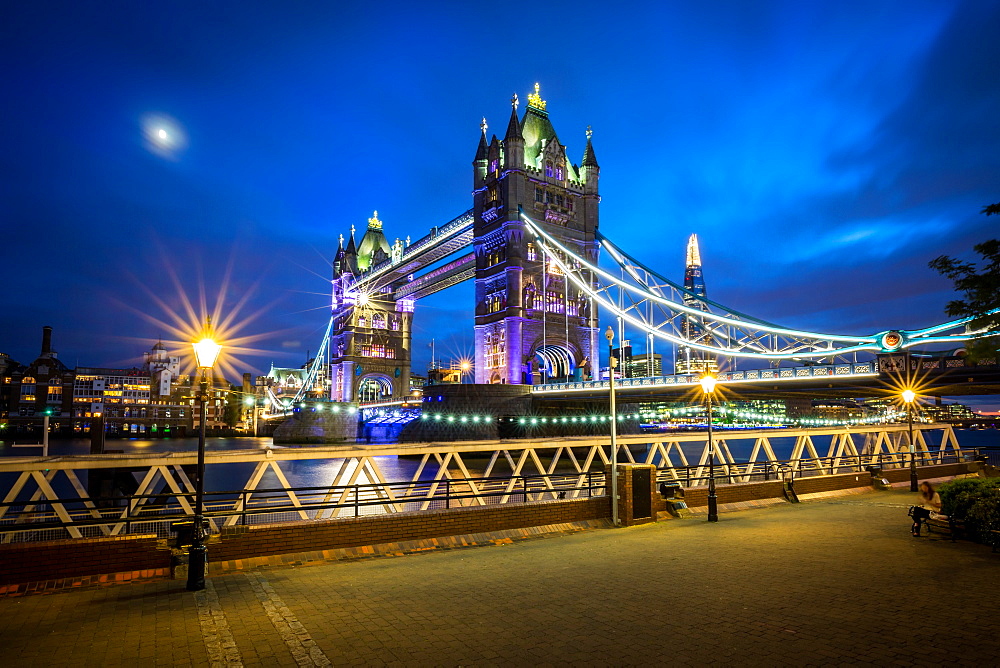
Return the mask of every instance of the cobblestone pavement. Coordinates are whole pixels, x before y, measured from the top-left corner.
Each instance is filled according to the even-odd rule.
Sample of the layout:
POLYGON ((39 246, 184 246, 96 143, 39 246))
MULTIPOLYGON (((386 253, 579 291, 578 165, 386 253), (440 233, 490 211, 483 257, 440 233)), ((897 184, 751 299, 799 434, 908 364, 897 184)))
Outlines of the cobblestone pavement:
POLYGON ((0 663, 6 666, 331 665, 815 665, 997 665, 1000 654, 1000 555, 979 544, 910 536, 906 509, 914 495, 896 490, 723 514, 714 526, 699 517, 615 530, 597 530, 500 546, 434 552, 420 555, 234 572, 212 576, 204 593, 186 593, 183 582, 150 582, 0 600, 0 663))

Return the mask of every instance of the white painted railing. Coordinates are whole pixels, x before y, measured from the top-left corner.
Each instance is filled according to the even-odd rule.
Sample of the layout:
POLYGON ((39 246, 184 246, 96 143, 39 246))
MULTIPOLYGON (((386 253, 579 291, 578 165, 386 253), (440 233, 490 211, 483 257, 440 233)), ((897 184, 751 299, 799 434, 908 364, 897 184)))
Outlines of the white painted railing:
MULTIPOLYGON (((458 505, 579 497, 581 489, 591 494, 611 459, 609 437, 582 437, 405 444, 324 446, 206 453, 206 467, 253 463, 249 477, 226 497, 208 501, 214 528, 248 521, 248 515, 267 515, 267 521, 327 519, 357 513, 393 513, 441 507, 445 499, 460 497, 458 505), (291 484, 282 465, 311 460, 330 471, 329 488, 304 489, 291 484), (419 463, 408 480, 387 480, 382 468, 386 457, 408 457, 419 463), (521 492, 522 476, 549 475, 532 481, 536 488, 521 492), (271 472, 281 487, 265 491, 260 483, 271 472), (267 508, 281 502, 285 517, 269 516, 267 508)), ((15 534, 35 531, 33 522, 59 523, 61 527, 43 530, 34 540, 68 536, 111 535, 138 531, 167 533, 166 521, 149 512, 152 500, 169 498, 170 515, 190 515, 195 486, 183 468, 196 466, 196 452, 0 458, 0 541, 31 539, 15 534), (131 470, 137 484, 136 492, 109 509, 88 496, 82 474, 103 469, 131 470), (55 484, 71 492, 57 495, 55 484)), ((716 431, 713 440, 717 480, 734 483, 785 475, 811 475, 861 471, 872 463, 894 469, 909 464, 909 439, 906 425, 875 425, 846 428, 716 431), (731 444, 745 441, 751 454, 737 461, 731 444), (785 456, 775 446, 778 439, 794 439, 785 456)), ((658 477, 697 486, 707 482, 709 451, 706 433, 667 433, 618 436, 618 462, 653 464, 659 469, 658 477)), ((959 444, 951 425, 913 425, 915 450, 920 464, 940 463, 959 454, 959 444), (940 438, 930 443, 932 433, 940 438)))

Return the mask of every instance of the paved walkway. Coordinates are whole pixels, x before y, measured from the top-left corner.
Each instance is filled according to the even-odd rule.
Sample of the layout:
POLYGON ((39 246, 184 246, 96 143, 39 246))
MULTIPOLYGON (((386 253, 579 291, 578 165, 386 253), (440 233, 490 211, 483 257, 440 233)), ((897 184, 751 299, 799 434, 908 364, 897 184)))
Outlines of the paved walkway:
POLYGON ((4 666, 343 665, 818 665, 997 665, 1000 648, 1000 555, 979 544, 910 536, 905 511, 913 496, 903 489, 723 514, 715 526, 700 517, 616 530, 598 530, 500 545, 388 558, 247 570, 210 577, 205 592, 187 593, 181 581, 146 582, 0 600, 0 661, 4 666))

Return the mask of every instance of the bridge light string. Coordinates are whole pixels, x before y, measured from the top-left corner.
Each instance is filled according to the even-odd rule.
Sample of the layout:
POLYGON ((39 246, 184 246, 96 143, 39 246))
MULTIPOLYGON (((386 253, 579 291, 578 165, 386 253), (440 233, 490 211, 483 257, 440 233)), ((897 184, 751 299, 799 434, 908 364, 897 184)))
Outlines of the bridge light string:
MULTIPOLYGON (((669 341, 709 352, 720 353, 738 357, 773 359, 791 359, 799 357, 825 357, 865 351, 877 352, 883 349, 878 342, 884 333, 863 337, 852 337, 786 329, 765 324, 751 328, 746 321, 736 320, 674 302, 644 289, 626 284, 611 274, 578 257, 542 230, 522 211, 521 215, 543 251, 552 257, 578 287, 617 315, 622 317, 643 331, 669 341), (673 310, 678 310, 697 317, 710 334, 718 336, 707 323, 718 323, 730 325, 745 332, 756 341, 759 337, 745 330, 758 329, 777 335, 800 339, 815 339, 832 347, 824 349, 800 350, 789 353, 758 353, 738 352, 733 347, 708 346, 663 332, 642 321, 631 316, 600 296, 576 276, 543 241, 543 239, 559 250, 573 258, 581 265, 602 276, 622 290, 637 293, 644 298, 673 310), (831 341, 855 342, 859 345, 833 349, 831 341)), ((952 343, 968 340, 973 335, 930 338, 918 338, 924 331, 941 331, 969 322, 968 318, 921 330, 906 332, 908 338, 899 349, 932 343, 952 343)), ((698 298, 703 303, 710 303, 734 313, 729 309, 713 302, 698 298)), ((626 267, 638 283, 642 283, 630 266, 626 267)), ((620 265, 622 256, 612 253, 620 265)), ((751 323, 758 324, 763 321, 751 318, 751 323)), ((799 341, 799 345, 818 345, 799 341)))
MULTIPOLYGON (((636 318, 605 299, 592 289, 573 272, 567 271, 567 267, 538 237, 536 239, 543 251, 551 255, 578 288, 616 315, 639 329, 657 337, 674 343, 709 352, 737 357, 764 359, 792 359, 802 357, 826 357, 868 350, 881 350, 877 345, 859 345, 842 348, 832 348, 809 351, 798 350, 786 353, 753 353, 727 347, 709 346, 659 330, 636 318)), ((720 318, 704 311, 683 307, 683 310, 699 316, 703 319, 726 321, 735 325, 738 321, 720 318), (706 314, 713 318, 705 318, 706 314)), ((656 297, 654 301, 670 305, 674 303, 656 297)), ((739 328, 748 329, 744 321, 739 328)), ((621 285, 617 280, 611 277, 617 284, 621 285)), ((848 339, 855 342, 859 339, 848 339)), ((801 335, 808 336, 808 332, 801 335)), ((623 286, 630 290, 629 286, 623 286)))
MULTIPOLYGON (((717 314, 670 300, 649 292, 637 286, 628 285, 610 273, 576 255, 540 228, 535 222, 522 212, 522 218, 532 232, 538 236, 540 245, 545 249, 542 238, 551 246, 567 254, 583 266, 600 275, 624 290, 631 292, 637 292, 645 297, 670 308, 700 317, 741 328, 747 328, 748 321, 717 314)), ((849 342, 876 342, 876 336, 856 336, 824 334, 761 324, 759 328, 775 334, 824 340, 835 340, 849 342)), ((558 256, 549 249, 548 253, 554 257, 558 256)), ((728 312, 733 312, 726 307, 722 307, 728 312)), ((705 299, 698 298, 702 303, 705 299)))
MULTIPOLYGON (((824 426, 878 424, 900 419, 905 413, 898 410, 864 418, 846 419, 816 418, 795 418, 773 414, 737 410, 730 407, 719 408, 719 417, 725 419, 742 419, 748 421, 740 424, 780 427, 792 425, 807 426, 824 426)), ((515 424, 524 427, 590 425, 606 423, 612 419, 607 414, 592 414, 594 415, 550 416, 511 416, 515 424)), ((630 413, 616 413, 616 421, 669 420, 698 416, 705 412, 702 407, 697 406, 630 413)), ((490 415, 434 413, 422 413, 419 420, 424 423, 455 425, 481 424, 490 425, 500 419, 490 415)), ((665 426, 673 425, 680 427, 702 425, 703 421, 666 422, 665 426)))
POLYGON ((417 240, 406 247, 398 262, 393 262, 391 257, 384 262, 363 272, 356 282, 357 287, 373 281, 404 261, 411 255, 422 249, 434 240, 449 236, 453 233, 460 234, 464 226, 471 226, 474 219, 474 210, 470 209, 438 228, 436 235, 431 233, 417 240))
MULTIPOLYGON (((882 333, 873 336, 857 337, 834 335, 787 329, 739 312, 706 298, 700 297, 664 278, 628 256, 618 252, 616 248, 605 235, 598 234, 617 263, 622 264, 625 258, 641 267, 655 277, 684 294, 688 294, 703 303, 715 306, 729 313, 739 316, 747 320, 733 320, 708 311, 693 308, 661 297, 636 286, 630 286, 619 281, 615 276, 576 256, 543 231, 528 217, 522 211, 522 216, 532 231, 549 241, 555 247, 570 254, 583 265, 607 278, 621 288, 631 292, 635 291, 662 304, 708 320, 734 325, 744 330, 748 321, 761 325, 760 329, 783 335, 822 339, 848 341, 876 341, 882 333)), ((930 339, 913 339, 921 336, 958 327, 976 318, 967 317, 920 330, 909 330, 905 332, 910 339, 904 347, 926 343, 953 342, 967 340, 973 336, 952 336, 930 339)), ((625 266, 638 283, 648 287, 637 275, 630 265, 625 266)), ((983 335, 985 330, 969 334, 983 335)), ((989 313, 1000 313, 1000 309, 995 309, 989 313)), ((540 243, 544 251, 546 245, 540 243)))
MULTIPOLYGON (((708 305, 713 306, 736 317, 737 321, 743 323, 755 323, 765 327, 777 329, 782 329, 781 326, 732 309, 710 299, 699 295, 650 269, 621 250, 606 236, 597 231, 596 234, 602 245, 619 265, 628 266, 637 283, 653 289, 653 287, 638 277, 632 266, 638 266, 653 277, 661 281, 671 288, 686 296, 708 305)), ((712 313, 710 310, 706 311, 696 310, 702 313, 712 313)), ((656 286, 657 291, 663 286, 656 286)))

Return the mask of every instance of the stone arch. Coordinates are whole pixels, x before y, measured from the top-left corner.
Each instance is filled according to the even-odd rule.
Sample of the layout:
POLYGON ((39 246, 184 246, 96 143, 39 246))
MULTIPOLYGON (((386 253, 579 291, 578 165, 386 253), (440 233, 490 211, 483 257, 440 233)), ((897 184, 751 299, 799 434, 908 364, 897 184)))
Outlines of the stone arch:
POLYGON ((373 374, 362 377, 357 385, 356 401, 361 402, 374 402, 387 399, 393 397, 393 381, 388 377, 381 374, 373 374))
POLYGON ((556 344, 547 344, 538 347, 533 354, 539 361, 539 369, 543 372, 546 379, 570 377, 575 368, 574 353, 564 345, 556 344))

